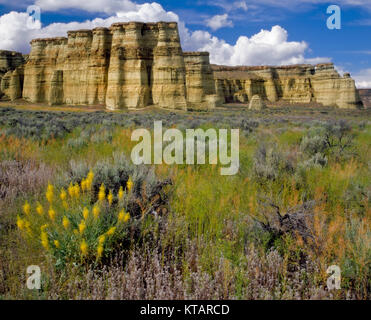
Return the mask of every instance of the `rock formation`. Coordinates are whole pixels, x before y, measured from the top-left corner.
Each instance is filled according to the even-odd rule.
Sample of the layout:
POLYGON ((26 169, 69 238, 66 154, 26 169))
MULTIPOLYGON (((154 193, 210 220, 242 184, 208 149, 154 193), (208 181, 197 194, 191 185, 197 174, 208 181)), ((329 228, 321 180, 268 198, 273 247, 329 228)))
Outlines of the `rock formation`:
POLYGON ((255 95, 251 98, 249 106, 249 110, 261 110, 266 108, 266 106, 265 104, 259 95, 255 95))
POLYGON ((110 110, 121 109, 134 109, 143 108, 149 105, 157 105, 164 108, 186 110, 188 105, 187 96, 187 88, 193 93, 197 85, 187 82, 186 75, 190 75, 188 81, 200 81, 199 88, 198 100, 191 99, 190 104, 200 102, 200 108, 214 108, 216 103, 215 88, 209 61, 208 54, 200 55, 196 54, 192 60, 189 55, 183 53, 180 42, 177 24, 164 22, 156 23, 144 23, 132 22, 128 23, 115 23, 109 28, 98 28, 91 30, 68 31, 68 38, 36 39, 31 42, 31 51, 28 62, 25 66, 25 84, 22 97, 32 102, 55 104, 78 104, 82 105, 103 104, 110 110), (186 71, 188 65, 191 70, 186 71), (200 73, 207 71, 204 75, 200 73))
POLYGON ((360 89, 359 92, 360 97, 366 109, 371 108, 371 89, 360 89))
POLYGON ((216 95, 215 82, 212 69, 210 65, 209 54, 208 52, 184 52, 184 57, 186 68, 186 76, 187 92, 188 108, 194 110, 210 110, 221 104, 222 100, 216 95))
POLYGON ((249 103, 253 106, 264 105, 263 101, 293 103, 309 103, 313 102, 336 106, 340 108, 355 108, 363 106, 353 80, 348 73, 341 77, 335 70, 333 64, 303 65, 280 67, 237 67, 211 66, 208 52, 183 52, 181 48, 177 23, 172 22, 146 23, 131 22, 114 24, 109 28, 98 28, 91 30, 69 31, 66 37, 31 40, 31 53, 26 57, 19 53, 0 50, 0 97, 13 100, 20 98, 36 103, 86 105, 105 105, 109 110, 124 109, 138 109, 153 105, 168 109, 193 110, 210 110, 224 103, 234 102, 249 103), (260 96, 252 101, 255 95, 260 96))
POLYGON ((224 103, 233 102, 240 102, 245 103, 251 100, 254 95, 258 95, 272 103, 279 101, 283 101, 290 104, 315 102, 328 106, 335 106, 341 108, 362 108, 362 104, 353 79, 351 79, 349 74, 345 74, 342 78, 335 69, 333 63, 314 65, 299 65, 276 67, 235 67, 219 66, 213 65, 216 89, 219 97, 224 98, 224 103))
POLYGON ((20 53, 9 51, 0 51, 0 98, 14 100, 22 96, 23 80, 23 66, 25 62, 25 57, 20 53))

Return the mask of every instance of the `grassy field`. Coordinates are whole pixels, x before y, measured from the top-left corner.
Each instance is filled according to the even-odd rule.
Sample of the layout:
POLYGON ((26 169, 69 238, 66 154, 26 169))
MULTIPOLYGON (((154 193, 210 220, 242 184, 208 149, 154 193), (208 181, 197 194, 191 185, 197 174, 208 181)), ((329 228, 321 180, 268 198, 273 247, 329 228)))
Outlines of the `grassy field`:
POLYGON ((201 113, 173 112, 153 109, 139 112, 110 112, 68 107, 49 108, 17 106, 8 109, 3 103, 0 107, 0 293, 1 299, 371 299, 371 110, 342 110, 329 108, 283 107, 260 111, 249 111, 237 106, 201 113), (162 120, 164 128, 221 128, 240 129, 240 170, 236 176, 221 176, 217 165, 133 166, 129 156, 135 143, 131 141, 131 132, 136 128, 152 128, 154 120, 162 120), (42 273, 42 290, 28 290, 26 268, 31 265, 39 265, 42 273), (341 268, 341 290, 328 290, 326 270, 332 264, 341 268))

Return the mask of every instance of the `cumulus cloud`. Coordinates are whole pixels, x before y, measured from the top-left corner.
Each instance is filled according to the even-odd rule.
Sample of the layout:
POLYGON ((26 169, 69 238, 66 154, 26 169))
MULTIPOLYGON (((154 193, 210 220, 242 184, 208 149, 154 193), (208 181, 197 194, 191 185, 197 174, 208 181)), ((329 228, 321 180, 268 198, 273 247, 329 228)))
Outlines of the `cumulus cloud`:
MULTIPOLYGON (((20 51, 24 53, 29 52, 29 41, 35 38, 45 37, 66 36, 67 30, 90 29, 97 27, 107 27, 116 22, 139 21, 145 22, 168 21, 175 21, 179 23, 180 34, 184 50, 210 51, 211 57, 211 62, 216 64, 233 65, 278 65, 304 63, 317 63, 331 60, 327 58, 316 58, 308 59, 304 57, 309 45, 304 42, 289 41, 287 31, 279 26, 275 26, 270 30, 262 30, 258 33, 250 37, 240 36, 235 44, 230 44, 206 31, 199 30, 191 32, 175 13, 165 10, 159 3, 147 3, 138 5, 130 1, 106 0, 92 0, 86 3, 86 10, 98 10, 97 4, 107 3, 109 10, 118 10, 115 14, 106 18, 98 18, 81 22, 59 23, 53 23, 37 30, 27 28, 28 14, 19 12, 11 12, 0 17, 0 49, 20 51), (115 7, 120 4, 121 2, 121 7, 115 7)), ((38 4, 48 5, 49 10, 56 10, 70 6, 77 5, 77 0, 58 1, 54 0, 37 0, 38 4)))
POLYGON ((357 88, 360 89, 367 89, 371 88, 371 67, 370 69, 366 69, 362 70, 357 74, 356 74, 352 77, 355 79, 357 88))
POLYGON ((233 27, 233 22, 229 20, 229 18, 228 14, 225 14, 221 15, 216 15, 206 21, 207 26, 208 26, 213 30, 215 31, 221 28, 226 27, 233 27))
MULTIPOLYGON (((33 38, 47 37, 66 36, 68 30, 89 29, 97 27, 107 27, 116 22, 141 21, 141 22, 174 21, 179 21, 178 16, 172 12, 166 12, 160 4, 156 3, 147 3, 142 5, 138 5, 134 11, 118 11, 115 16, 111 16, 107 18, 98 18, 91 20, 87 20, 84 22, 54 23, 36 30, 27 28, 27 23, 30 18, 27 13, 13 11, 0 17, 0 49, 5 50, 12 50, 27 53, 30 48, 29 43, 33 38)), ((47 0, 51 2, 52 0, 47 0)))
POLYGON ((327 62, 331 59, 326 57, 309 59, 305 58, 305 53, 309 45, 305 42, 288 41, 288 31, 277 25, 270 30, 263 30, 249 38, 241 35, 233 46, 207 32, 197 31, 186 37, 186 44, 189 43, 195 49, 211 52, 211 62, 216 64, 231 65, 283 65, 290 64, 313 63, 327 62))

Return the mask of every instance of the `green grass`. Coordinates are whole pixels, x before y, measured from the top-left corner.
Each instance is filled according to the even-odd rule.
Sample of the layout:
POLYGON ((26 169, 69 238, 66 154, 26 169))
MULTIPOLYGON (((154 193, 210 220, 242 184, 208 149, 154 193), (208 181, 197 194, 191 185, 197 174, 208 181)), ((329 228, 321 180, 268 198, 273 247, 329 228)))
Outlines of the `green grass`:
MULTIPOLYGON (((271 113, 223 110, 200 115, 183 113, 172 115, 168 112, 135 114, 126 122, 125 114, 117 113, 109 119, 112 123, 79 124, 61 137, 42 142, 26 136, 20 130, 18 139, 14 134, 4 134, 0 141, 0 162, 14 158, 20 161, 32 159, 55 169, 55 175, 47 179, 52 183, 67 183, 66 174, 70 169, 70 160, 85 161, 92 167, 101 159, 111 159, 114 152, 123 152, 130 160, 130 153, 134 143, 130 141, 130 132, 134 128, 132 120, 143 122, 136 125, 151 128, 153 117, 159 117, 167 121, 168 126, 186 128, 194 121, 200 121, 196 127, 207 128, 240 127, 240 172, 234 176, 220 176, 218 166, 201 165, 197 166, 157 166, 155 170, 157 177, 173 179, 174 185, 168 189, 168 211, 165 215, 166 227, 159 236, 161 226, 151 220, 143 227, 141 240, 131 245, 151 247, 153 239, 159 237, 158 247, 165 259, 166 250, 174 250, 178 263, 184 267, 183 277, 187 278, 195 264, 213 277, 218 269, 220 259, 224 259, 223 269, 235 283, 233 297, 246 298, 244 291, 250 280, 246 274, 249 262, 247 252, 254 246, 263 262, 272 250, 278 251, 284 262, 279 276, 282 286, 282 297, 291 283, 289 271, 298 264, 300 255, 305 254, 317 267, 316 271, 307 270, 306 276, 310 282, 325 286, 327 265, 339 264, 344 273, 343 290, 334 297, 342 298, 350 291, 354 298, 369 299, 370 276, 369 262, 371 258, 370 240, 371 214, 370 204, 371 186, 370 157, 371 137, 370 112, 332 110, 324 115, 317 111, 293 108, 289 113, 286 109, 276 109, 271 113), (315 248, 294 237, 284 236, 276 240, 273 245, 269 241, 270 235, 256 229, 254 219, 262 221, 275 215, 265 204, 272 201, 284 212, 309 200, 315 200, 313 231, 316 235, 315 248), (335 118, 347 120, 351 125, 354 136, 352 148, 337 156, 328 152, 328 164, 322 167, 305 164, 311 157, 300 150, 301 141, 319 121, 330 123, 332 119, 332 111, 335 118), (280 164, 273 170, 276 178, 258 176, 256 172, 257 151, 263 144, 272 149, 280 164), (91 141, 92 134, 108 128, 112 134, 112 140, 104 141, 105 133, 101 133, 103 140, 91 141), (241 123, 241 119, 259 121, 259 127, 248 130, 241 123), (190 243, 197 244, 198 262, 189 259, 190 243), (292 164, 293 169, 284 168, 287 163, 292 164), (368 124, 359 126, 366 119, 368 124), (85 135, 90 127, 92 133, 85 135), (82 143, 77 140, 81 138, 85 139, 82 143)), ((31 202, 40 201, 40 195, 26 194, 10 200, 11 206, 4 199, 0 221, 8 226, 0 235, 0 254, 8 257, 0 266, 4 270, 10 271, 10 276, 0 284, 0 296, 30 299, 48 297, 48 290, 39 296, 34 296, 16 286, 25 265, 39 263, 48 266, 48 271, 53 269, 50 256, 46 255, 37 241, 31 244, 21 237, 15 226, 16 217, 26 198, 31 202)), ((73 120, 74 114, 55 114, 66 123, 73 120)), ((28 121, 33 122, 33 114, 29 114, 28 121)), ((61 296, 68 297, 67 293, 62 291, 61 296)), ((2 128, 9 128, 9 124, 3 124, 2 128)), ((274 165, 267 162, 266 166, 274 165)))

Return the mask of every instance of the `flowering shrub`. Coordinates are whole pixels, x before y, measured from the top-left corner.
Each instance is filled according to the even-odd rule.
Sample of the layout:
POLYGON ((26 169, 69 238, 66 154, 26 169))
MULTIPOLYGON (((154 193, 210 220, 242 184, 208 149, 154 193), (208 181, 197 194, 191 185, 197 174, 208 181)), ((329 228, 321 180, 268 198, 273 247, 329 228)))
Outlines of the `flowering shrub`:
POLYGON ((104 184, 100 185, 98 199, 94 204, 92 190, 94 174, 91 170, 80 184, 70 184, 67 190, 63 188, 57 191, 53 185, 49 184, 45 194, 45 200, 32 205, 26 201, 23 207, 23 213, 17 217, 17 225, 25 238, 42 246, 46 252, 57 258, 57 265, 63 265, 68 261, 100 261, 104 256, 108 256, 119 242, 126 238, 131 221, 130 215, 127 211, 127 204, 134 184, 130 177, 125 187, 121 187, 115 196, 111 190, 107 190, 104 184))

